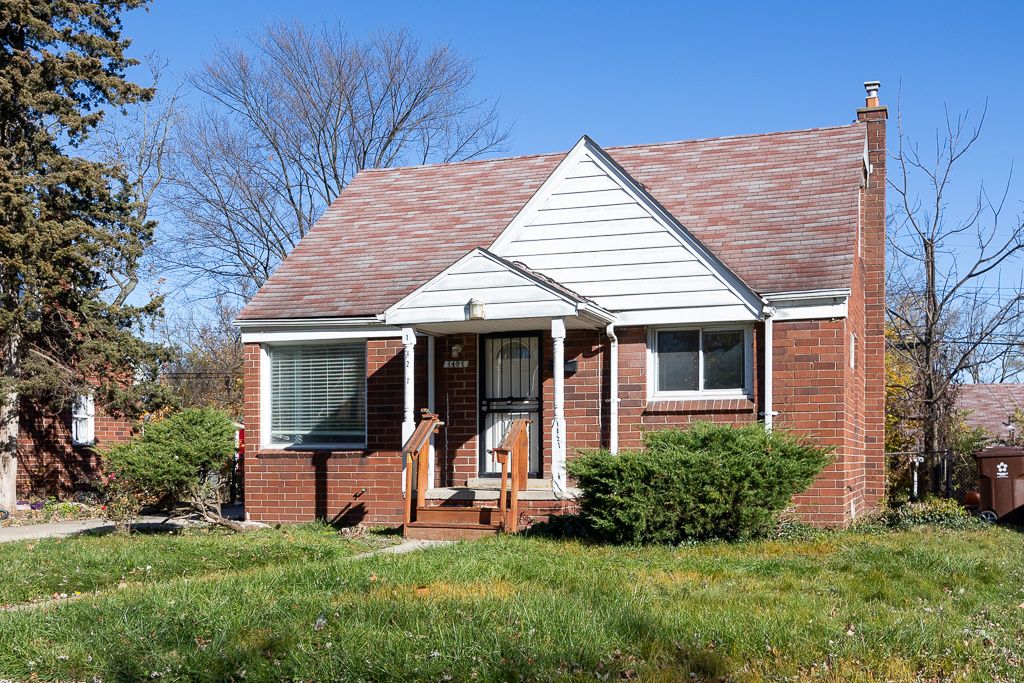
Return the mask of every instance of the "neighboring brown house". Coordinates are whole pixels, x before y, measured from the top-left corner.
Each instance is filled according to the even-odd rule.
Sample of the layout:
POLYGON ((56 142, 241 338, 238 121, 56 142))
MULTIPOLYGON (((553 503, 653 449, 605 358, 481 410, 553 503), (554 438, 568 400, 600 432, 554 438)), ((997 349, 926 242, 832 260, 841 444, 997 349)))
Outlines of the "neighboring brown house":
POLYGON ((98 448, 131 439, 132 422, 108 416, 90 397, 82 397, 72 408, 60 411, 44 408, 28 400, 22 400, 19 424, 17 480, 17 495, 19 499, 50 496, 63 497, 79 490, 90 488, 92 479, 99 473, 98 448))
POLYGON ((857 110, 855 122, 836 127, 603 149, 587 136, 565 153, 360 172, 237 318, 245 348, 246 508, 251 519, 273 522, 325 518, 346 523, 400 524, 404 506, 402 448, 421 408, 431 408, 444 420, 428 465, 429 504, 493 500, 494 454, 512 417, 531 418, 528 494, 523 519, 573 507, 565 463, 581 448, 638 448, 644 431, 708 420, 735 424, 761 421, 810 436, 835 448, 836 460, 795 502, 804 518, 818 524, 843 524, 880 504, 884 487, 884 299, 886 108, 878 104, 876 83, 869 83, 866 106, 857 110))
POLYGON ((957 402, 968 426, 984 428, 995 440, 1006 442, 1024 435, 1012 433, 1018 428, 1011 422, 1011 418, 1017 411, 1024 411, 1024 384, 1015 383, 1003 384, 970 384, 960 387, 957 402))

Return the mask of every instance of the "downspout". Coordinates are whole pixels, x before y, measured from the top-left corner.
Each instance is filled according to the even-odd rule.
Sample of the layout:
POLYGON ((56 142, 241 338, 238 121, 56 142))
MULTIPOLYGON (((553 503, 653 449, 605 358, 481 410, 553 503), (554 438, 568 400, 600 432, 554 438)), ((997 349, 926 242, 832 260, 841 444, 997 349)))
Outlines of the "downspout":
POLYGON ((775 413, 773 406, 773 317, 777 311, 772 307, 765 307, 764 312, 764 402, 764 424, 766 431, 771 431, 773 427, 773 420, 775 413))
POLYGON ((612 323, 607 325, 606 332, 610 342, 610 374, 609 447, 611 453, 615 455, 618 451, 619 396, 618 387, 619 372, 618 359, 618 339, 615 333, 615 325, 612 323))

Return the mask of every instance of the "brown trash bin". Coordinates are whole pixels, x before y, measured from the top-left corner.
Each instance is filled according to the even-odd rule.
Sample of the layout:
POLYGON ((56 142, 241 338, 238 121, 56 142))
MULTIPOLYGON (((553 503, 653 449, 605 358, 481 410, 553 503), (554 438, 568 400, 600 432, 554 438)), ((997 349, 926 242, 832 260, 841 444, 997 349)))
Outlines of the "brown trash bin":
POLYGON ((990 447, 974 453, 979 469, 979 484, 981 500, 980 509, 982 513, 992 511, 998 519, 1002 519, 1018 510, 1024 512, 1024 449, 1009 447, 990 447))

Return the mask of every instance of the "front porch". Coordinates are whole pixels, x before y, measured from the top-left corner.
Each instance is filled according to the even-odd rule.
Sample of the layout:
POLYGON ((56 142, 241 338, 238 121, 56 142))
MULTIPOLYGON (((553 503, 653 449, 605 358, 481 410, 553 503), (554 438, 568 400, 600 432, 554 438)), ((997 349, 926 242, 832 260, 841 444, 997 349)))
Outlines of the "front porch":
POLYGON ((615 316, 554 282, 478 248, 382 315, 384 324, 402 328, 403 360, 403 389, 404 495, 408 501, 413 478, 408 465, 416 450, 417 408, 417 346, 426 344, 427 414, 438 414, 435 433, 418 464, 424 471, 415 475, 417 507, 407 506, 413 513, 428 507, 449 510, 507 503, 502 493, 508 464, 502 469, 500 446, 515 426, 523 428, 523 441, 515 492, 524 502, 559 503, 576 497, 567 484, 567 443, 566 376, 581 373, 579 358, 566 363, 566 338, 570 330, 592 338, 589 369, 593 396, 573 396, 573 418, 582 418, 600 447, 604 430, 603 413, 605 360, 611 364, 610 386, 614 387, 617 362, 614 343, 607 355, 602 351, 615 316))

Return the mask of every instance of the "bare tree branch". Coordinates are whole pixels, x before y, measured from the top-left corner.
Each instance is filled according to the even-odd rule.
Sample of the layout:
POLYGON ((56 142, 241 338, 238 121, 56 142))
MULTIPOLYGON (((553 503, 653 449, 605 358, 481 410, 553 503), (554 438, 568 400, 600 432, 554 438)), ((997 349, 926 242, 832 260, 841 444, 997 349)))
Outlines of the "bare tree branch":
POLYGON ((389 30, 362 41, 351 39, 339 25, 325 25, 313 31, 298 23, 272 24, 245 46, 220 46, 201 71, 190 76, 191 87, 203 95, 206 105, 181 128, 178 141, 181 152, 171 180, 171 198, 178 213, 177 228, 164 238, 163 263, 205 293, 247 298, 262 284, 359 170, 370 167, 465 160, 501 150, 510 132, 499 125, 494 102, 473 98, 474 67, 445 44, 426 50, 404 30, 389 30))
POLYGON ((955 117, 946 112, 944 131, 937 133, 933 157, 925 158, 907 137, 901 110, 897 119, 898 144, 892 157, 898 172, 890 176, 889 186, 897 199, 890 208, 888 247, 890 263, 887 278, 890 351, 913 369, 913 383, 907 389, 908 419, 921 420, 921 447, 927 452, 948 446, 957 388, 964 381, 1005 381, 1019 376, 1024 364, 1024 281, 1006 284, 1004 273, 1015 271, 1024 252, 1024 223, 1019 216, 1008 226, 1003 219, 1012 179, 1012 171, 1000 196, 993 200, 982 183, 973 202, 958 215, 950 206, 947 198, 958 164, 980 137, 985 110, 973 126, 968 112, 955 117), (963 243, 961 238, 971 235, 973 246, 963 243))

